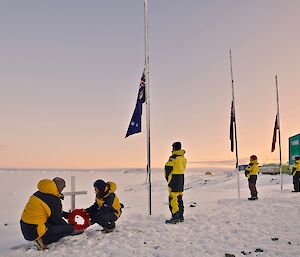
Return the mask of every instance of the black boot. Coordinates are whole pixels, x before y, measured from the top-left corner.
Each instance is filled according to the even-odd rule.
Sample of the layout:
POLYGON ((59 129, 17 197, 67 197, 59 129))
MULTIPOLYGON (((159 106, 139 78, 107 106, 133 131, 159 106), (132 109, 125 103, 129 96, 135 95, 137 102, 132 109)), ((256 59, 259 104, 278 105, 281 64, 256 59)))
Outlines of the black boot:
POLYGON ((247 199, 250 200, 258 200, 258 196, 256 195, 254 195, 249 198, 247 199))
POLYGON ((174 214, 173 214, 171 219, 165 221, 166 224, 176 224, 180 222, 180 218, 178 213, 174 214))

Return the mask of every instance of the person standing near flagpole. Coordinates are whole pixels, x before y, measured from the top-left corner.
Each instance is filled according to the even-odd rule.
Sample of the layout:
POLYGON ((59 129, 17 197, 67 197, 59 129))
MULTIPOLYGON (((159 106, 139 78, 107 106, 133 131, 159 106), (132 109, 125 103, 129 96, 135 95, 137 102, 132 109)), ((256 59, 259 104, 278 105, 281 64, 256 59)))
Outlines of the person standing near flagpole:
POLYGON ((293 180, 294 190, 291 192, 300 192, 300 157, 296 156, 298 157, 295 157, 295 165, 294 165, 292 170, 293 174, 293 180))
POLYGON ((245 175, 248 179, 248 185, 250 190, 251 196, 248 200, 258 200, 258 195, 257 191, 256 186, 258 171, 258 164, 257 157, 256 155, 252 155, 251 157, 250 155, 250 162, 248 165, 248 166, 245 171, 245 175))
POLYGON ((167 180, 169 193, 169 208, 172 215, 171 219, 165 221, 168 224, 175 224, 179 222, 184 222, 184 207, 182 197, 183 199, 184 183, 184 175, 186 167, 186 160, 184 156, 185 150, 181 149, 181 142, 176 142, 172 144, 172 154, 169 159, 165 166, 165 179, 167 180))

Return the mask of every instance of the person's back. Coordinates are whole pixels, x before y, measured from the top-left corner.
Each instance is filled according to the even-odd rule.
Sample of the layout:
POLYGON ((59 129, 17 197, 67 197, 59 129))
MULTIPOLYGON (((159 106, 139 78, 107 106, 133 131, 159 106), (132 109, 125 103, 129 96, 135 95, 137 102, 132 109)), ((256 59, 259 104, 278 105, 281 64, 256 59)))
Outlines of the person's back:
POLYGON ((258 195, 256 185, 257 177, 259 168, 258 167, 257 155, 253 155, 251 156, 250 157, 250 162, 248 166, 245 171, 245 175, 248 179, 248 185, 250 190, 251 196, 248 200, 258 200, 258 195))
POLYGON ((62 208, 61 199, 63 196, 61 192, 65 186, 64 180, 60 178, 55 178, 54 180, 46 179, 41 180, 38 184, 38 191, 31 196, 23 211, 20 222, 22 234, 27 241, 38 241, 41 248, 50 243, 57 241, 61 238, 72 233, 74 229, 72 225, 66 223, 62 218, 62 208))
POLYGON ((175 142, 172 146, 172 154, 169 159, 165 166, 165 177, 168 183, 169 197, 169 208, 173 217, 165 222, 168 223, 176 223, 185 221, 183 216, 184 210, 183 200, 182 200, 184 188, 184 177, 186 166, 186 160, 184 156, 185 150, 181 149, 181 142, 175 142))
POLYGON ((58 212, 62 213, 62 207, 60 199, 60 195, 56 186, 53 180, 45 179, 38 183, 38 191, 33 194, 30 198, 23 211, 21 219, 21 228, 25 239, 31 241, 35 240, 39 238, 44 235, 47 229, 45 225, 49 218, 51 217, 54 222, 60 222, 60 218, 55 215, 58 212))
POLYGON ((292 170, 293 174, 293 182, 294 188, 293 192, 300 192, 300 157, 296 157, 295 159, 295 163, 292 170))

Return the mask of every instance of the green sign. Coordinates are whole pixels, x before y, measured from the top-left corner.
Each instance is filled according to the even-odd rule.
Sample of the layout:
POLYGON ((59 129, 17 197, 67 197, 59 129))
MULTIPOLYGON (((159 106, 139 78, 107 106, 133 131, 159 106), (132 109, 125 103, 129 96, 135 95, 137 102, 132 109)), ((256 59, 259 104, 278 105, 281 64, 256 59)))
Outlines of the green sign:
POLYGON ((294 164, 295 157, 300 157, 300 134, 298 134, 289 138, 289 163, 290 165, 294 164))

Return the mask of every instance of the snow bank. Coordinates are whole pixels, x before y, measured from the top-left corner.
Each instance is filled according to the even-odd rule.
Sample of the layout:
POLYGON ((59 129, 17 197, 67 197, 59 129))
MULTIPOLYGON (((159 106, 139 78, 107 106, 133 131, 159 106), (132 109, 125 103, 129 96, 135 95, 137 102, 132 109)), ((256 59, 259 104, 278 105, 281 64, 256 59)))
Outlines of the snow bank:
MULTIPOLYGON (((2 207, 0 217, 1 224, 0 229, 0 256, 12 257, 35 256, 58 256, 62 257, 87 256, 163 256, 167 257, 182 256, 223 256, 227 253, 237 256, 278 256, 283 257, 300 256, 300 194, 292 193, 291 176, 284 175, 284 190, 280 192, 279 176, 260 175, 258 179, 258 190, 260 199, 256 201, 248 201, 249 191, 247 187, 247 181, 241 173, 240 179, 241 185, 241 199, 237 199, 236 175, 232 173, 214 173, 211 177, 195 171, 187 172, 184 198, 185 206, 185 223, 164 225, 165 219, 169 217, 167 188, 162 173, 153 173, 152 216, 148 216, 148 194, 145 174, 131 172, 127 173, 121 172, 47 172, 27 171, 25 172, 0 172, 0 190, 1 194, 0 203, 2 207), (109 234, 102 234, 98 225, 91 226, 81 235, 67 237, 56 243, 51 244, 46 252, 38 252, 31 243, 24 240, 21 234, 18 222, 23 208, 30 195, 35 191, 36 183, 42 178, 64 177, 68 182, 72 174, 76 176, 76 190, 88 190, 88 194, 76 197, 76 207, 87 207, 93 202, 94 198, 92 185, 95 179, 101 178, 114 181, 118 184, 117 194, 126 207, 118 223, 116 231, 109 234)), ((63 204, 65 209, 70 208, 70 199, 66 198, 63 204)))

